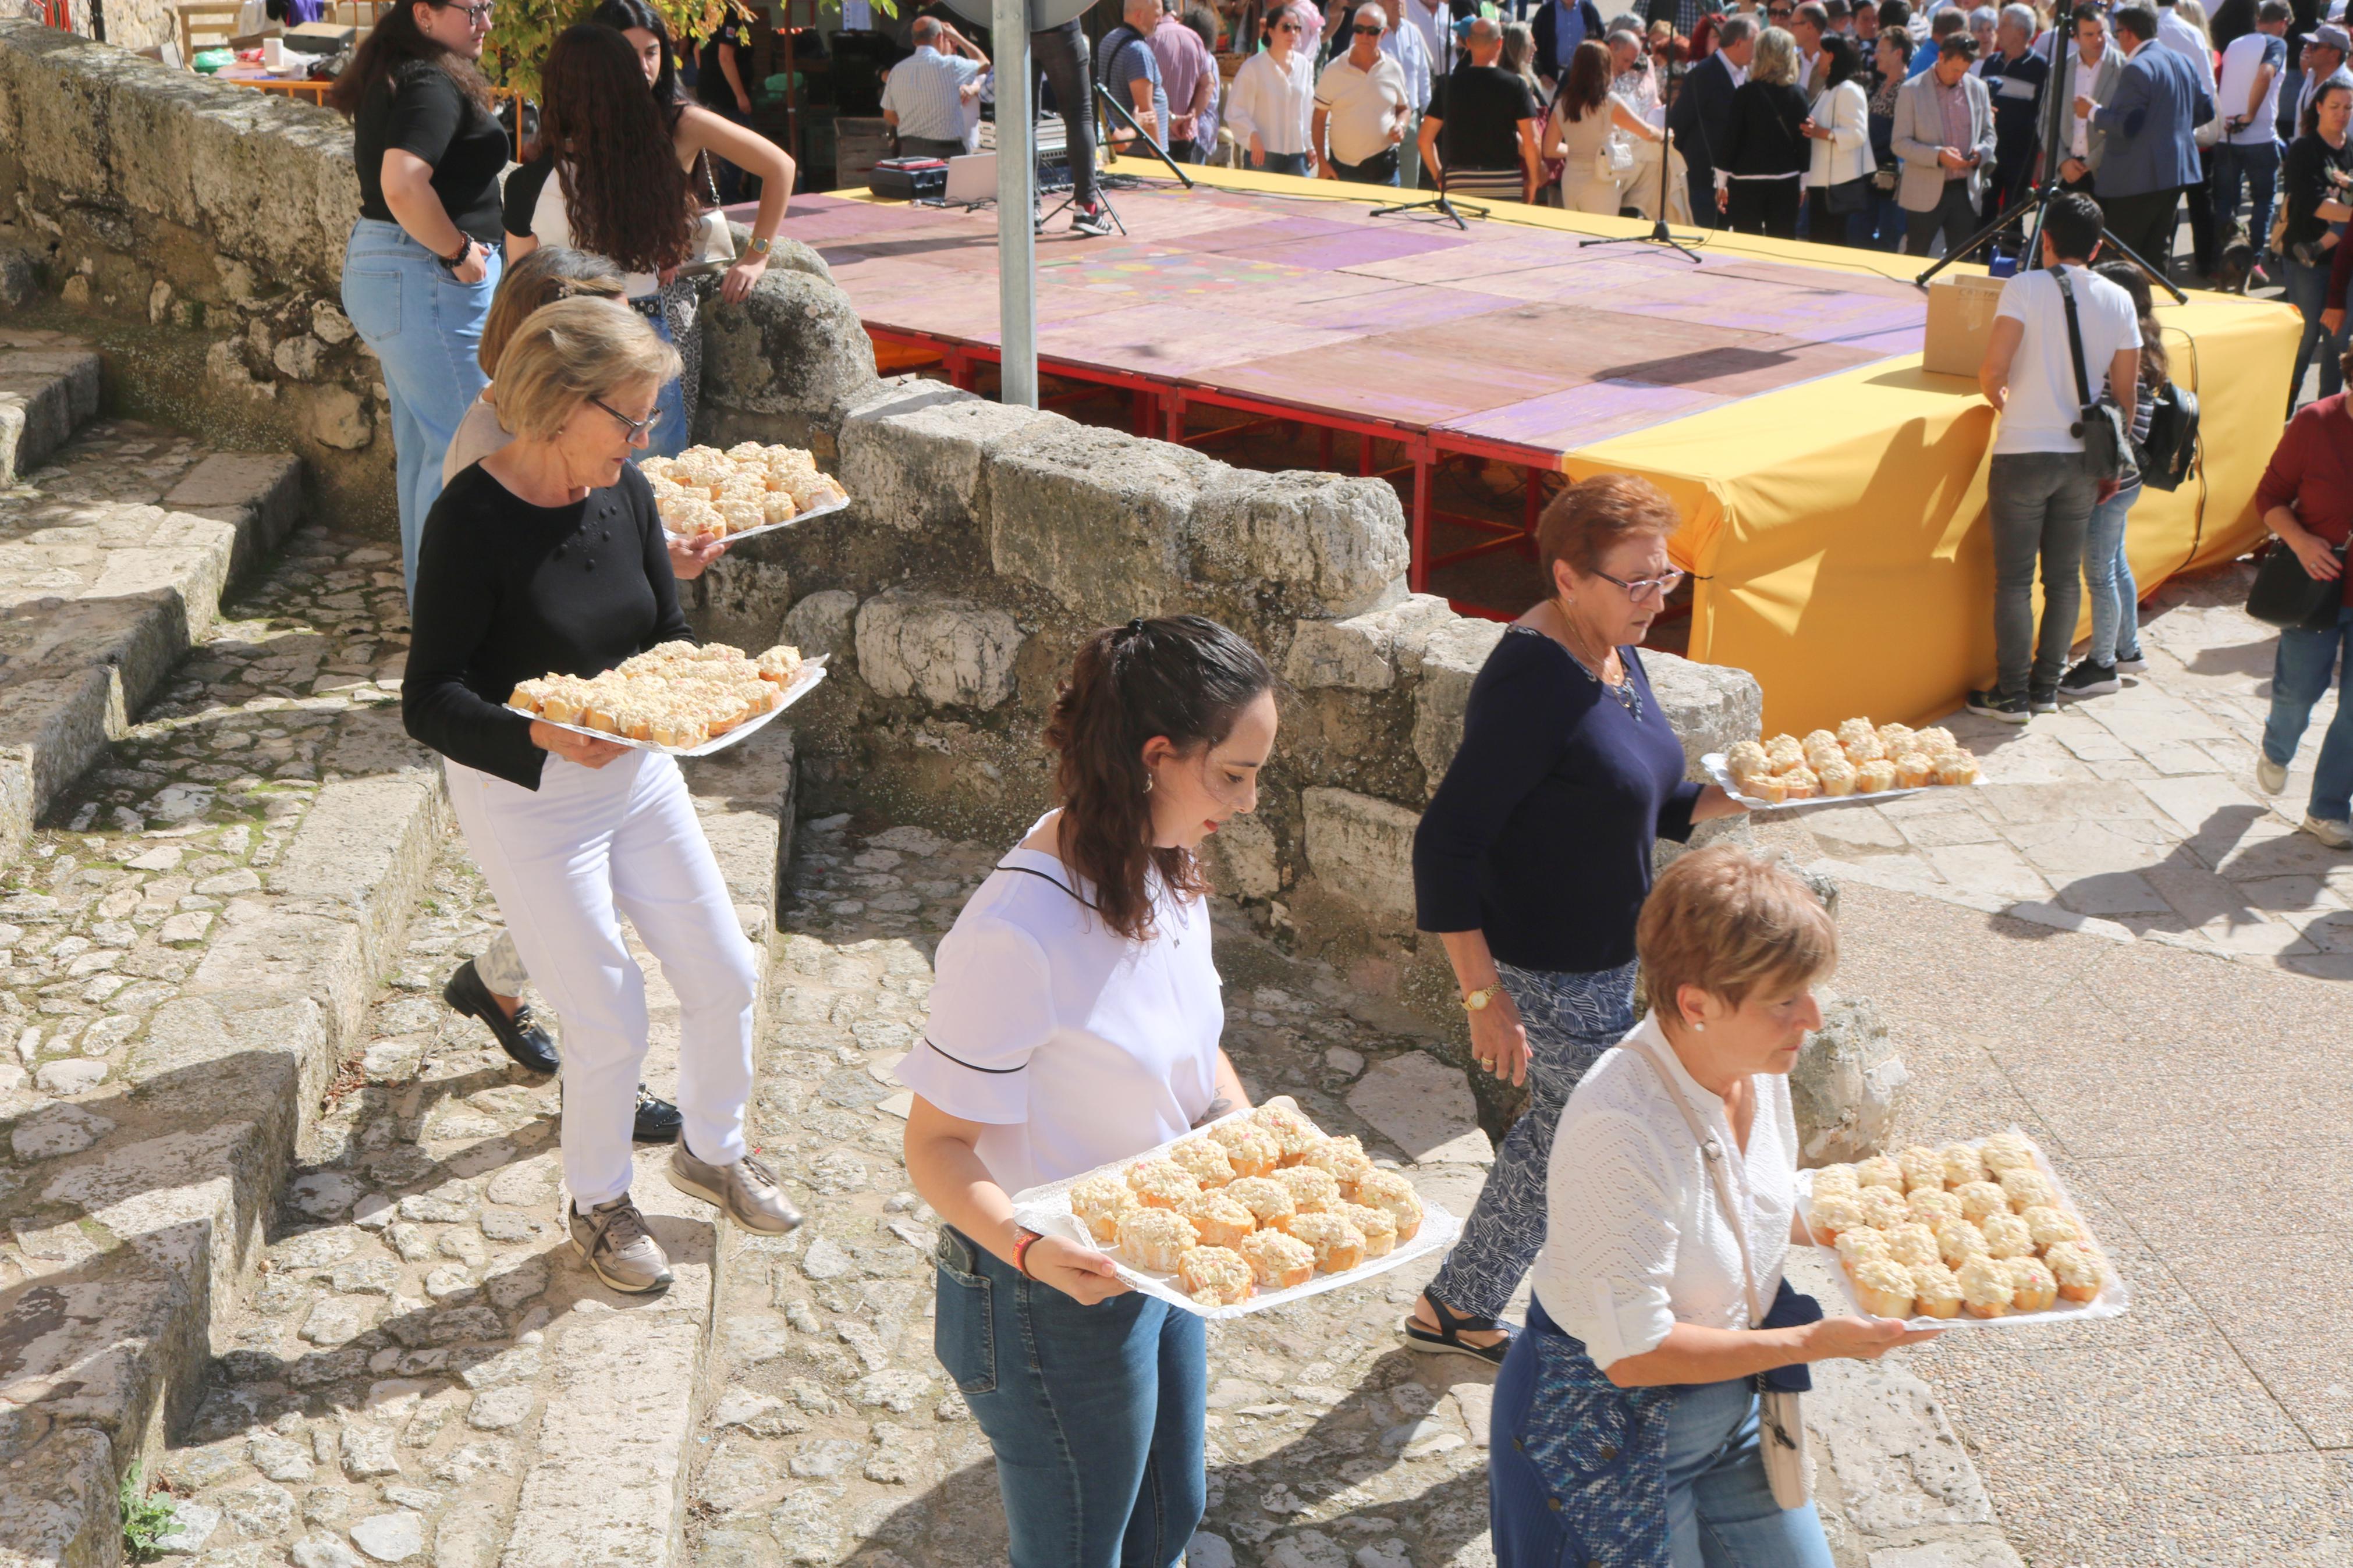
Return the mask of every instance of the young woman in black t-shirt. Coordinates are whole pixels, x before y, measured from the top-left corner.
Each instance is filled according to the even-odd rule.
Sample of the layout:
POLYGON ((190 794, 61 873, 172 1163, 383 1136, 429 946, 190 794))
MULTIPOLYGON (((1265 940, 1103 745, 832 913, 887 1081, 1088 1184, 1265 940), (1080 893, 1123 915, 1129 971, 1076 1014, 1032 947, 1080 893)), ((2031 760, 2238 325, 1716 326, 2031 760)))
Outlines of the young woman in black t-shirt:
POLYGON ((418 0, 385 12, 329 96, 329 104, 354 120, 355 161, 363 204, 348 241, 342 289, 343 310, 381 365, 391 405, 405 582, 414 596, 418 541, 425 518, 440 490, 442 458, 454 431, 485 384, 475 355, 501 268, 499 177, 509 158, 509 141, 491 112, 490 89, 475 66, 489 27, 491 6, 418 0))

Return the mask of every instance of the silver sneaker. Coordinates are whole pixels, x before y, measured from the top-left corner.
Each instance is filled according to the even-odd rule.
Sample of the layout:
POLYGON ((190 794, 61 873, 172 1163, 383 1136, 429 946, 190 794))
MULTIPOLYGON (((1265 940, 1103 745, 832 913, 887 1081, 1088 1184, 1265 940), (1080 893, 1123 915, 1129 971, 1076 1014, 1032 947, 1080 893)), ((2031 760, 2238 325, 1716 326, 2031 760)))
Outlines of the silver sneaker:
POLYGON ((568 1226, 573 1245, 597 1277, 615 1290, 631 1294, 652 1293, 670 1287, 673 1279, 666 1255, 651 1236, 631 1198, 626 1194, 584 1213, 575 1204, 568 1206, 568 1226))
POLYGON ((2321 818, 2307 814, 2302 824, 2302 830, 2330 848, 2341 850, 2353 847, 2353 827, 2345 822, 2321 818))
POLYGON ((2287 782, 2288 769, 2284 765, 2274 763, 2259 753, 2256 764, 2255 775, 2260 788, 2266 794, 2276 795, 2282 793, 2287 782))
POLYGON ((744 1229, 777 1236, 792 1231, 802 1223, 802 1215, 783 1195, 771 1171, 750 1154, 729 1165, 715 1165, 699 1160, 682 1140, 674 1150, 670 1167, 670 1180, 676 1189, 716 1205, 744 1229))

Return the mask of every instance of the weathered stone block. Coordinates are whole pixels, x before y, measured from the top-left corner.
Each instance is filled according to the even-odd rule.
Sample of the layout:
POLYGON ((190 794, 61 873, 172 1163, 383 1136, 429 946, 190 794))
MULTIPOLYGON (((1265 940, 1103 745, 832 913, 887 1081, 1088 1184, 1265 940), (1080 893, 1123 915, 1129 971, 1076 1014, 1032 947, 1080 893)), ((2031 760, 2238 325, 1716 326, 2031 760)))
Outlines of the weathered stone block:
POLYGON ((1666 652, 1645 651, 1641 656, 1653 692, 1683 746, 1690 776, 1698 777, 1698 758, 1706 752, 1725 751, 1736 742, 1757 739, 1761 733, 1762 696, 1760 684, 1745 669, 1689 660, 1666 652))
POLYGON ((1416 678, 1412 748, 1425 771, 1427 790, 1433 794, 1461 742, 1464 712, 1472 681, 1505 629, 1498 623, 1451 616, 1418 620, 1403 630, 1396 642, 1399 667, 1416 678))
POLYGON ((1285 679, 1302 689, 1335 688, 1363 690, 1388 689, 1395 682, 1405 651, 1432 635, 1462 624, 1474 627, 1489 623, 1462 621, 1441 596, 1410 594, 1393 605, 1342 620, 1304 619, 1298 622, 1284 668, 1285 679))
POLYGON ((1331 616, 1350 616, 1373 607, 1398 583, 1410 555, 1403 514, 1395 489, 1385 481, 1303 472, 1270 474, 1222 468, 1204 489, 1193 513, 1197 566, 1207 577, 1239 584, 1261 584, 1282 599, 1303 604, 1331 616))
POLYGON ((1318 884, 1324 891, 1355 907, 1376 926, 1393 931, 1411 931, 1414 909, 1410 851, 1419 815, 1395 804, 1341 789, 1312 788, 1303 791, 1307 858, 1318 884))
POLYGON ((971 526, 982 520, 984 459, 1001 441, 1044 425, 1062 423, 1059 416, 1026 407, 999 404, 934 382, 909 379, 849 413, 839 435, 839 476, 863 518, 909 531, 971 526))
POLYGON ((1809 1038, 1791 1072, 1789 1087, 1804 1164, 1814 1165, 1861 1159, 1884 1151, 1902 1110, 1908 1076, 1873 1006, 1866 1000, 1824 998, 1822 1027, 1809 1038))
POLYGON ((880 388, 871 342, 847 295, 826 280, 803 272, 771 270, 739 304, 714 303, 703 311, 703 401, 708 405, 751 413, 786 416, 831 432, 849 410, 874 395, 880 388))
MULTIPOLYGON (((858 595, 845 590, 827 590, 807 595, 793 605, 784 620, 783 640, 798 648, 805 658, 827 657, 832 662, 854 653, 853 631, 859 606, 858 595)), ((828 665, 836 676, 847 672, 838 661, 828 665)))
POLYGON ((1024 637, 1011 616, 1004 611, 906 589, 894 589, 866 601, 857 616, 856 642, 860 671, 872 690, 884 697, 919 696, 935 704, 992 708, 1014 695, 1014 666, 1024 637))
POLYGON ((1187 578, 1187 542, 1194 500, 1220 466, 1187 449, 1058 420, 1001 444, 985 458, 992 564, 1002 574, 1035 583, 1081 616, 1104 623, 1164 613, 1181 603, 1187 578))
POLYGON ((1255 816, 1237 816, 1229 819, 1203 844, 1201 851, 1208 863, 1213 885, 1219 893, 1254 899, 1271 899, 1282 889, 1276 839, 1267 824, 1255 816))

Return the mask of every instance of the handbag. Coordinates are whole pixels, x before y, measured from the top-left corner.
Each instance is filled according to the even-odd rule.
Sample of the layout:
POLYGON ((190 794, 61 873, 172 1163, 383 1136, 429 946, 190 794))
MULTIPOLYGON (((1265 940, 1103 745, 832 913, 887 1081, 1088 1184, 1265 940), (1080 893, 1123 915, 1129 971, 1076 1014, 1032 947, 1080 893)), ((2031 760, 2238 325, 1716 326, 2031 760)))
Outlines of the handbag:
POLYGON ((731 264, 737 258, 730 224, 719 203, 719 194, 708 151, 699 153, 694 172, 699 199, 705 205, 693 224, 685 266, 700 270, 714 270, 731 264))
MULTIPOLYGON (((1832 216, 1849 216, 1865 210, 1875 175, 1866 174, 1846 181, 1828 184, 1820 187, 1823 210, 1832 216)), ((1814 110, 1818 111, 1823 100, 1831 97, 1831 90, 1826 90, 1815 100, 1814 110)), ((1836 112, 1833 107, 1831 121, 1835 129, 1836 112)), ((1834 160, 1838 155, 1834 147, 1830 154, 1834 160)))
POLYGON ((1635 156, 1630 143, 1622 132, 1614 130, 1608 133, 1594 153, 1594 176, 1598 183, 1622 184, 1631 174, 1635 165, 1635 156))
POLYGON ((2168 381, 2150 396, 2150 417, 2147 437, 2134 444, 2135 463, 2146 486, 2172 492, 2187 480, 2197 457, 2200 425, 2199 401, 2195 394, 2168 381))
MULTIPOLYGON (((1804 1506, 1810 1499, 1810 1477, 1799 1392, 1771 1384, 1772 1373, 1757 1376, 1759 1409, 1759 1447, 1773 1499, 1784 1510, 1804 1506)), ((1765 1327, 1769 1319, 1759 1300, 1746 1231, 1731 1191, 1725 1152, 1719 1141, 1704 1125, 1648 1041, 1629 1038, 1622 1042, 1647 1060, 1700 1146, 1719 1205, 1739 1250, 1751 1329, 1765 1327)))
MULTIPOLYGON (((2335 626, 2345 587, 2341 580, 2314 580, 2294 551, 2275 540, 2258 569, 2245 605, 2246 613, 2253 619, 2282 629, 2323 630, 2335 626)), ((2341 563, 2346 557, 2346 545, 2339 544, 2332 551, 2341 563)))
POLYGON ((2083 440, 2084 467, 2095 480, 2120 480, 2132 468, 2130 438, 2119 408, 2094 398, 2086 372, 2079 316, 2071 284, 2062 266, 2048 268, 2063 295, 2079 403, 2079 416, 2070 432, 2083 440))

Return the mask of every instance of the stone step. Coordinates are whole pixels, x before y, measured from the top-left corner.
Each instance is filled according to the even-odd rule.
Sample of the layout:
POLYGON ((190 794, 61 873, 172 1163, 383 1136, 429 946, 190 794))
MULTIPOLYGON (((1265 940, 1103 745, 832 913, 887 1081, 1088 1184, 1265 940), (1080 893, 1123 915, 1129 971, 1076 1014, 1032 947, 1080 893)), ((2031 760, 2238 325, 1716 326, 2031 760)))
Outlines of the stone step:
POLYGON ((259 560, 291 527, 301 505, 300 465, 291 456, 211 452, 192 441, 126 421, 105 421, 86 429, 19 483, 0 490, 0 864, 13 858, 39 817, 69 783, 96 763, 187 648, 211 627, 226 586, 259 560))
MULTIPOLYGON (((441 1007, 438 990, 458 959, 488 944, 501 920, 458 835, 448 835, 404 950, 385 957, 386 984, 281 1199, 268 1266, 236 1301, 216 1306, 214 1374, 197 1409, 157 1464, 205 1550, 227 1561, 349 1565, 414 1549, 436 1568, 572 1568, 584 1563, 655 1568, 683 1563, 684 1488, 721 1275, 712 1210, 667 1185, 668 1149, 641 1149, 634 1192, 673 1261, 676 1282, 661 1298, 632 1300, 605 1289, 576 1260, 560 1222, 557 1086, 521 1075, 477 1025, 441 1007)), ((791 827, 792 736, 774 726, 748 743, 689 766, 689 784, 748 932, 767 945, 791 827)), ((676 1079, 676 998, 644 952, 654 1039, 645 1075, 665 1095, 676 1079)))
POLYGON ((42 464, 98 413, 100 384, 100 356, 66 334, 32 329, 0 328, 0 489, 15 486, 42 464))
MULTIPOLYGON (((393 552, 313 533, 262 584, 259 620, 190 616, 203 640, 105 765, 69 787, 0 886, 0 1018, 16 1050, 0 1061, 0 1124, 11 1163, 0 1172, 0 1565, 114 1563, 121 1552, 116 1486, 197 1405, 214 1322, 253 1265, 301 1129, 339 1089, 336 1067, 353 1045, 445 831, 437 773, 401 732, 396 700, 365 664, 405 629, 393 552), (333 638, 332 659, 358 674, 319 676, 333 638)), ((159 439, 143 484, 188 488, 203 458, 159 439)), ((241 507, 239 529, 206 543, 219 580, 265 508, 241 507)))

